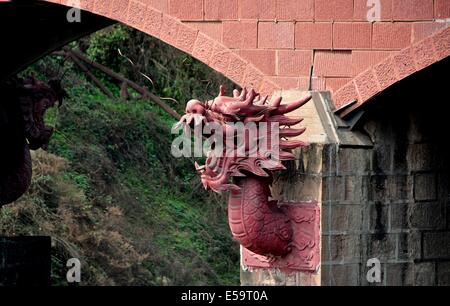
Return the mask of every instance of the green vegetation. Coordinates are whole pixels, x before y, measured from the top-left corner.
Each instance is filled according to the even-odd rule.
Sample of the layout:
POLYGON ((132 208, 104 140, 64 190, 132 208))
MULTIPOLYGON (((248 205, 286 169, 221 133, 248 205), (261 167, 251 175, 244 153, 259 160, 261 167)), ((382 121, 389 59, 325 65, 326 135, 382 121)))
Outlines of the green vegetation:
MULTIPOLYGON (((223 285, 239 283, 239 265, 238 244, 232 241, 227 224, 225 198, 203 190, 190 159, 176 159, 170 155, 170 128, 175 121, 150 101, 135 100, 127 101, 108 99, 77 70, 71 62, 54 56, 45 58, 26 70, 23 74, 35 73, 42 81, 64 73, 63 86, 70 96, 59 109, 51 109, 47 115, 47 124, 56 128, 47 153, 43 151, 33 152, 34 172, 32 188, 21 200, 0 210, 0 235, 51 235, 53 243, 53 283, 62 286, 65 281, 65 262, 70 256, 82 259, 82 282, 86 285, 223 285)), ((216 94, 219 84, 226 83, 231 90, 232 84, 189 56, 137 31, 117 25, 70 45, 84 51, 92 58, 146 87, 159 96, 175 98, 178 102, 166 101, 181 114, 185 102, 193 97, 202 99, 211 98, 216 94), (134 61, 134 66, 118 55, 117 48, 134 61), (141 73, 149 76, 154 82, 154 88, 141 73)), ((117 97, 121 86, 100 73, 94 72, 117 97)))

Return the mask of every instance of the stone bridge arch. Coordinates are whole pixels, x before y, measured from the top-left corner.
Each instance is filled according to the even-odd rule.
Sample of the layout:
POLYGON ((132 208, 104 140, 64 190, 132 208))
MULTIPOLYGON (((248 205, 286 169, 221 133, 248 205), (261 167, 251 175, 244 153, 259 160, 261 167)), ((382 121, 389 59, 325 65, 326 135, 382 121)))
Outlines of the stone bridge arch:
POLYGON ((380 0, 376 2, 380 7, 380 14, 376 21, 368 20, 368 13, 371 8, 367 0, 142 0, 46 0, 50 2, 66 5, 78 3, 82 9, 126 24, 158 38, 194 56, 241 86, 250 86, 266 94, 271 94, 275 89, 328 90, 332 92, 335 105, 339 107, 353 100, 359 100, 347 113, 396 82, 433 63, 450 55, 449 41, 450 31, 446 30, 436 33, 450 25, 450 2, 446 0, 380 0), (377 69, 388 78, 384 80, 376 75, 377 69))
POLYGON ((356 103, 348 107, 348 109, 342 111, 341 116, 345 116, 361 106, 392 86, 432 65, 445 59, 450 55, 450 26, 443 30, 412 45, 402 50, 371 66, 335 92, 334 97, 334 102, 337 108, 344 107, 349 103, 356 101, 356 103))
MULTIPOLYGON (((279 87, 254 65, 243 57, 237 52, 227 47, 211 34, 211 30, 206 27, 201 31, 195 27, 182 22, 177 18, 158 9, 165 9, 160 5, 165 1, 103 0, 82 0, 78 1, 80 9, 117 21, 146 33, 188 54, 201 61, 242 87, 251 87, 264 94, 270 94, 279 87)), ((77 1, 67 0, 47 0, 50 2, 78 8, 77 1)), ((192 12, 184 12, 181 14, 191 14, 197 9, 193 1, 192 12)), ((236 33, 236 39, 238 40, 242 33, 236 33)))
MULTIPOLYGON (((331 90, 337 108, 355 99, 359 103, 340 114, 345 115, 397 83, 405 84, 404 79, 450 56, 450 29, 446 18, 450 18, 450 2, 446 0, 379 0, 383 5, 381 20, 373 23, 365 21, 365 0, 133 0, 79 0, 81 9, 120 22, 149 34, 193 56, 242 86, 250 86, 268 95, 279 89, 300 89, 331 90)), ((333 224, 323 223, 324 227, 337 226, 340 233, 332 232, 322 236, 323 267, 312 276, 308 274, 284 275, 280 277, 285 284, 319 284, 321 275, 330 278, 334 273, 329 266, 338 265, 339 275, 352 275, 347 271, 358 271, 365 264, 359 256, 360 244, 342 235, 350 226, 341 220, 354 221, 347 214, 348 204, 359 204, 359 189, 366 190, 366 184, 377 187, 380 174, 371 172, 372 144, 348 136, 344 130, 339 136, 341 123, 330 132, 333 123, 328 106, 329 96, 323 93, 314 93, 314 103, 309 103, 311 109, 304 118, 316 122, 319 126, 306 125, 323 141, 306 153, 313 157, 304 162, 309 173, 300 172, 306 178, 304 183, 295 183, 296 188, 285 188, 283 197, 295 199, 306 190, 310 198, 324 203, 323 216, 333 215, 330 210, 336 199, 328 199, 321 186, 339 189, 336 198, 342 197, 341 218, 329 219, 333 224), (356 254, 357 263, 346 266, 339 259, 326 257, 330 248, 337 249, 344 260, 356 254), (322 170, 322 165, 336 166, 334 159, 345 163, 333 169, 322 170), (348 141, 338 146, 335 138, 348 141), (359 179, 363 170, 364 180, 359 179), (332 135, 333 139, 322 139, 332 135)), ((417 167, 409 176, 418 187, 431 176, 431 195, 413 186, 405 192, 402 183, 392 183, 403 194, 417 198, 417 202, 434 199, 436 186, 435 169, 424 169, 417 167), (423 171, 431 172, 423 176, 423 171)), ((425 236, 433 236, 430 243, 437 241, 448 242, 448 217, 444 228, 436 229, 436 235, 427 232, 425 236)), ((447 250, 438 254, 430 254, 440 261, 450 262, 447 250)), ((67 5, 75 2, 67 0, 47 0, 53 3, 67 5)), ((252 274, 249 284, 259 283, 258 274, 252 274)), ((293 100, 303 93, 294 91, 289 94, 293 100)), ((410 143, 411 147, 422 149, 422 144, 410 143)), ((368 217, 375 203, 370 203, 368 217)), ((269 275, 261 278, 272 280, 273 276, 269 275)), ((283 96, 288 98, 289 93, 283 90, 283 96)), ((425 262, 433 268, 434 263, 425 262)), ((357 210, 356 215, 364 213, 357 210)))

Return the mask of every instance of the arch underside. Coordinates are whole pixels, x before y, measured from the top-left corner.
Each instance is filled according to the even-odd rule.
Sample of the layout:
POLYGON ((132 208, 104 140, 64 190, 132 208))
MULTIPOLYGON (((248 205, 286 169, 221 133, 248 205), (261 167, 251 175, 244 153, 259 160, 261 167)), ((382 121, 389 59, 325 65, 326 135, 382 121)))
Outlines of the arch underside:
MULTIPOLYGON (((251 63, 243 58, 238 52, 227 47, 217 40, 169 15, 154 8, 149 4, 135 1, 123 0, 125 1, 103 1, 85 0, 79 2, 81 11, 98 15, 108 19, 122 23, 157 38, 166 43, 190 55, 206 64, 214 70, 220 73, 237 84, 242 87, 250 87, 263 94, 271 94, 280 87, 251 63)), ((70 7, 72 1, 50 0, 45 1, 70 7)))
POLYGON ((395 85, 433 65, 442 61, 450 56, 450 26, 443 30, 408 47, 400 51, 398 54, 392 55, 380 62, 367 69, 338 90, 333 95, 335 105, 338 110, 341 117, 346 117, 368 102, 372 101, 383 92, 395 85))
POLYGON ((0 48, 0 79, 2 80, 16 73, 38 59, 54 50, 59 48, 72 41, 112 24, 112 20, 87 12, 83 16, 83 22, 79 23, 68 23, 66 18, 67 10, 64 6, 52 5, 42 2, 6 2, 0 4, 0 27, 5 30, 2 33, 2 48, 0 48))

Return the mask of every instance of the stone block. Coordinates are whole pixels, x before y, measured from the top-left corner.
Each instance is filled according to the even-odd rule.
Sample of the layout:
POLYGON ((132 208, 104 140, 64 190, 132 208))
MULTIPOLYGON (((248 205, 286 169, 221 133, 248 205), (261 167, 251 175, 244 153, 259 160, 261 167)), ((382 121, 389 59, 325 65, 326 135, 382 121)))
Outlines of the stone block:
POLYGON ((308 21, 312 21, 314 16, 314 0, 305 0, 301 1, 295 0, 271 0, 277 3, 276 8, 276 19, 281 20, 287 20, 308 21))
POLYGON ((250 49, 246 50, 241 50, 240 53, 241 56, 253 64, 264 73, 268 75, 275 75, 276 57, 276 51, 272 50, 265 50, 250 49))
POLYGON ((411 34, 412 28, 411 23, 393 22, 375 22, 373 26, 372 43, 372 49, 395 50, 399 50, 404 48, 411 44, 411 34))
POLYGON ((339 160, 338 170, 340 173, 355 174, 364 174, 370 171, 371 169, 372 150, 365 149, 345 148, 340 148, 338 154, 338 162, 339 160))
POLYGON ((344 235, 339 234, 339 235, 322 236, 323 240, 322 249, 323 260, 326 261, 338 262, 343 263, 357 260, 360 255, 360 235, 352 235, 350 234, 344 235))
POLYGON ((384 205, 379 202, 375 204, 370 204, 365 206, 363 212, 363 229, 366 231, 375 232, 378 236, 378 237, 382 238, 388 230, 388 226, 389 218, 388 220, 389 212, 389 205, 384 205))
POLYGON ((300 175, 296 176, 294 181, 289 181, 277 176, 272 187, 272 194, 273 198, 282 201, 321 201, 322 183, 322 178, 318 176, 306 175, 300 175))
POLYGON ((393 54, 394 66, 396 72, 396 76, 398 80, 402 79, 412 74, 416 71, 415 66, 412 49, 413 48, 409 47, 405 49, 403 49, 398 53, 394 55, 393 54))
POLYGON ((431 286, 435 285, 435 263, 431 262, 423 262, 421 263, 416 263, 414 266, 414 285, 417 286, 431 286))
POLYGON ((438 262, 437 265, 437 285, 442 286, 450 286, 450 262, 438 262))
POLYGON ((351 21, 353 17, 353 0, 315 0, 315 20, 322 21, 351 21))
POLYGON ((205 0, 203 6, 204 4, 204 20, 234 20, 238 18, 238 0, 230 0, 226 1, 214 0, 205 0))
POLYGON ((408 176, 404 175, 392 175, 388 176, 384 175, 374 175, 369 178, 368 195, 368 200, 374 202, 391 203, 406 202, 412 197, 411 193, 411 189, 412 184, 411 180, 408 176))
MULTIPOLYGON (((428 143, 421 143, 419 144, 413 144, 409 145, 407 150, 406 159, 408 163, 408 167, 410 171, 427 171, 434 170, 435 166, 435 145, 428 143)), ((416 139, 418 140, 423 136, 420 136, 422 132, 413 128, 410 137, 412 141, 416 139)))
POLYGON ((398 202, 407 201, 412 199, 412 180, 411 176, 405 175, 395 175, 387 177, 387 181, 388 189, 387 199, 390 203, 394 202, 398 202))
POLYGON ((208 64, 213 54, 214 48, 214 41, 205 35, 200 33, 199 35, 198 33, 197 39, 194 45, 193 52, 193 56, 207 64, 208 64))
POLYGON ((293 273, 289 273, 285 275, 285 282, 286 286, 297 286, 297 274, 299 273, 294 272, 293 273))
POLYGON ((423 233, 423 253, 425 259, 450 259, 450 232, 429 232, 423 233))
POLYGON ((352 77, 351 56, 351 52, 347 51, 336 51, 320 50, 315 52, 315 60, 314 65, 316 76, 337 77, 352 77))
POLYGON ((322 168, 322 172, 324 176, 334 175, 336 174, 337 164, 337 155, 336 153, 338 149, 334 144, 327 144, 323 146, 323 151, 322 155, 323 157, 322 168))
POLYGON ((435 0, 434 7, 434 14, 435 18, 443 19, 444 18, 450 18, 450 2, 446 0, 435 0))
POLYGON ((412 204, 409 210, 409 214, 410 224, 412 228, 423 229, 445 229, 446 225, 446 220, 445 209, 446 211, 445 203, 435 202, 422 202, 420 203, 412 204))
POLYGON ((360 279, 359 275, 360 271, 360 264, 347 264, 343 265, 322 265, 322 285, 329 286, 356 286, 360 285, 360 279))
POLYGON ((386 264, 386 286, 412 286, 414 283, 414 263, 394 263, 392 264, 386 264))
POLYGON ((276 15, 276 1, 272 0, 239 0, 239 17, 243 19, 261 19, 259 20, 275 19, 276 15))
POLYGON ((379 202, 384 203, 386 202, 387 190, 387 176, 385 175, 374 175, 369 177, 368 201, 375 202, 379 202))
POLYGON ((330 204, 328 205, 323 205, 322 208, 323 211, 322 228, 323 233, 336 232, 358 232, 361 230, 362 222, 362 209, 360 205, 348 205, 330 204), (328 218, 326 217, 332 215, 330 223, 328 218))
POLYGON ((244 87, 259 89, 262 84, 264 77, 264 75, 252 65, 251 64, 247 65, 247 66, 244 78, 244 84, 243 82, 244 87))
MULTIPOLYGON (((309 174, 318 174, 322 175, 323 159, 323 152, 324 148, 322 144, 311 143, 309 146, 301 148, 298 156, 300 160, 296 166, 298 170, 302 173, 309 174)), ((304 114, 306 110, 303 110, 303 114, 304 114)))
POLYGON ((284 76, 297 76, 302 75, 304 76, 309 74, 311 68, 313 57, 312 51, 302 50, 281 50, 277 52, 277 74, 284 76))
POLYGON ((409 226, 409 219, 408 215, 409 205, 407 204, 393 204, 389 206, 390 210, 389 214, 390 226, 390 230, 394 231, 398 230, 407 229, 409 226))
POLYGON ((436 173, 416 173, 414 176, 414 199, 417 201, 431 201, 436 200, 437 189, 436 184, 436 173))
POLYGON ((433 0, 397 0, 393 2, 393 19, 395 20, 408 21, 406 20, 412 21, 429 20, 433 19, 433 0))
POLYGON ((369 49, 371 45, 371 40, 372 24, 365 22, 337 22, 333 24, 333 49, 369 49))
POLYGON ((297 22, 295 26, 295 47, 298 49, 331 49, 332 45, 332 22, 297 22))
POLYGON ((373 69, 370 69, 363 72, 356 77, 355 78, 355 82, 358 90, 360 101, 365 101, 369 99, 381 91, 381 89, 379 86, 378 82, 376 80, 375 73, 373 69))
POLYGON ((286 285, 286 278, 285 273, 278 270, 260 269, 255 269, 251 271, 245 271, 241 269, 241 285, 244 286, 282 286, 286 285))
POLYGON ((203 20, 203 0, 169 0, 169 11, 170 15, 183 20, 203 20))
POLYGON ((440 200, 445 201, 449 201, 450 199, 450 187, 449 189, 450 183, 450 173, 448 172, 446 173, 440 173, 438 174, 437 183, 437 198, 440 200))
POLYGON ((381 237, 377 234, 370 234, 368 235, 362 235, 363 239, 366 239, 367 247, 366 254, 367 258, 376 258, 382 261, 396 259, 397 238, 397 234, 386 234, 381 237))
POLYGON ((344 179, 345 184, 344 187, 344 199, 346 203, 357 204, 363 203, 367 201, 368 183, 366 176, 346 176, 344 179))
POLYGON ((243 82, 245 70, 247 63, 239 57, 237 55, 233 54, 230 58, 230 63, 226 74, 229 78, 237 83, 239 83, 243 82))
POLYGON ((421 254, 421 232, 416 230, 412 230, 407 233, 398 233, 398 245, 397 247, 398 251, 397 258, 400 260, 420 260, 422 255, 421 254))
POLYGON ((323 185, 322 190, 322 196, 323 202, 332 202, 336 203, 344 200, 345 198, 345 177, 339 176, 331 176, 329 177, 325 177, 322 181, 323 185))
POLYGON ((222 35, 223 43, 229 48, 249 49, 257 47, 257 36, 258 30, 256 21, 231 21, 229 22, 223 22, 223 37, 222 35), (239 35, 235 34, 239 33, 239 35))
POLYGON ((373 171, 377 174, 381 174, 390 173, 392 168, 392 152, 395 146, 389 141, 384 141, 376 145, 375 148, 373 158, 373 171))
POLYGON ((258 25, 258 48, 263 49, 294 49, 294 22, 260 22, 258 25))
POLYGON ((338 109, 347 104, 355 101, 358 99, 358 95, 356 87, 356 86, 353 80, 337 90, 333 95, 333 101, 335 105, 335 108, 338 109))

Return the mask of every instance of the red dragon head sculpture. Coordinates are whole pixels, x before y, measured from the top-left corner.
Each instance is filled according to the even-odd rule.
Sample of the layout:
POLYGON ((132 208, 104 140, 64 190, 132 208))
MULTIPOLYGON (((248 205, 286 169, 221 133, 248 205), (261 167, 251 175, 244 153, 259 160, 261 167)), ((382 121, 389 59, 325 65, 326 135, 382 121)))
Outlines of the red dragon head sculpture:
POLYGON ((270 189, 272 171, 285 169, 281 161, 294 160, 295 156, 289 151, 307 144, 299 140, 289 140, 289 138, 301 135, 306 129, 292 128, 303 120, 299 118, 293 118, 285 115, 295 110, 311 99, 310 95, 293 103, 281 105, 281 98, 276 98, 270 104, 267 97, 263 97, 252 89, 234 90, 233 97, 225 96, 223 87, 221 87, 219 94, 215 99, 205 102, 194 100, 188 102, 185 115, 180 119, 179 126, 184 124, 186 132, 190 133, 193 127, 195 137, 208 137, 209 148, 206 152, 206 162, 204 166, 195 165, 205 188, 218 192, 230 191, 228 206, 229 225, 234 238, 244 247, 254 253, 265 256, 287 256, 294 248, 302 252, 303 248, 297 242, 296 220, 292 221, 289 213, 279 207, 279 203, 272 199, 270 189))
POLYGON ((292 160, 296 157, 289 150, 306 145, 303 141, 287 139, 302 134, 306 129, 290 128, 304 119, 287 117, 286 114, 295 110, 311 99, 311 95, 288 105, 281 105, 282 98, 280 97, 269 103, 267 96, 263 97, 252 89, 243 89, 240 93, 237 89, 233 91, 233 97, 225 96, 223 87, 221 85, 219 94, 215 99, 205 102, 197 100, 192 100, 187 103, 186 112, 178 124, 193 127, 204 124, 214 123, 221 128, 222 135, 215 135, 214 140, 216 147, 218 138, 224 142, 228 138, 233 138, 233 147, 230 155, 230 146, 223 144, 219 150, 215 149, 208 152, 205 165, 199 166, 196 162, 196 170, 201 176, 202 183, 206 189, 211 189, 217 192, 240 189, 230 179, 234 177, 244 177, 250 173, 259 177, 270 177, 270 171, 286 169, 280 161, 292 160), (245 144, 242 150, 245 154, 236 154, 239 150, 237 142, 238 135, 233 124, 239 123, 246 124, 252 122, 259 132, 251 137, 247 132, 244 137, 245 144), (251 155, 250 151, 256 146, 258 149, 256 154, 251 155), (248 146, 253 140, 254 146, 248 146), (262 130, 262 126, 268 127, 262 130), (263 146, 266 150, 260 150, 263 146))

